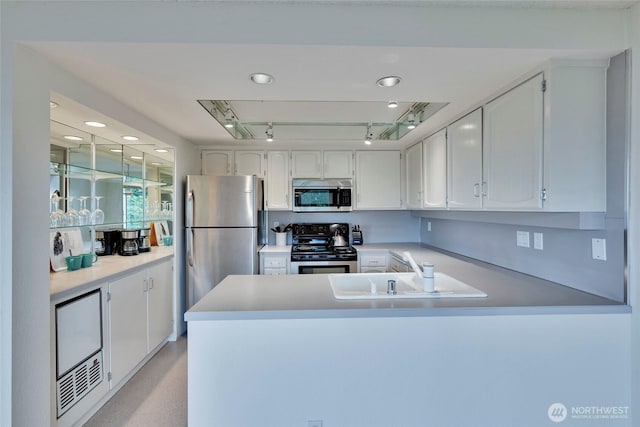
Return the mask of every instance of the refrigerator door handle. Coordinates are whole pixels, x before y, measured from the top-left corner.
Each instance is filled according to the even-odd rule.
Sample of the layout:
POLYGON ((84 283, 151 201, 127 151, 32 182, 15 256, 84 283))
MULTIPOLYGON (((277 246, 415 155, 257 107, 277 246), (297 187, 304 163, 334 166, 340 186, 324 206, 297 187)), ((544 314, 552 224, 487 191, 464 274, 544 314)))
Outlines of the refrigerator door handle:
POLYGON ((194 254, 194 247, 193 243, 194 237, 194 230, 192 229, 188 229, 187 232, 187 259, 189 266, 193 267, 194 266, 194 262, 193 258, 194 254))
POLYGON ((193 190, 189 190, 187 197, 186 210, 186 217, 185 219, 186 223, 186 227, 192 227, 194 223, 194 217, 193 219, 194 211, 194 206, 195 200, 193 190))

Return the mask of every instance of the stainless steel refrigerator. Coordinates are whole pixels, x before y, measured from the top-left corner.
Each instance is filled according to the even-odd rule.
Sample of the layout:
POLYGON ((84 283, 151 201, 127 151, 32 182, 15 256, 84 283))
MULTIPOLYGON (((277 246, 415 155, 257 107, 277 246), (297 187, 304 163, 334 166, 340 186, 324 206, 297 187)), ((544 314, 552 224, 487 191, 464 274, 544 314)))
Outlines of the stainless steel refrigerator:
POLYGON ((186 232, 187 298, 187 309, 193 305, 228 275, 233 274, 259 274, 259 258, 258 253, 264 243, 263 181, 255 176, 201 176, 191 175, 186 178, 185 226, 186 232))

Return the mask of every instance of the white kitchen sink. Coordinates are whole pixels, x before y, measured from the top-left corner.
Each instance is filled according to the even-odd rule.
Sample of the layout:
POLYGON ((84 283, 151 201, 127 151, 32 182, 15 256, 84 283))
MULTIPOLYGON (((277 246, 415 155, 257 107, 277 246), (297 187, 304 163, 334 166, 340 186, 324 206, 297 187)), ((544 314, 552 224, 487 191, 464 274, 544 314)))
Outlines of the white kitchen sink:
POLYGON ((443 273, 434 272, 435 292, 425 292, 415 273, 372 273, 328 274, 331 288, 336 299, 398 299, 433 298, 437 299, 446 298, 461 298, 486 297, 487 294, 443 273), (396 280, 396 294, 387 294, 388 280, 396 280))

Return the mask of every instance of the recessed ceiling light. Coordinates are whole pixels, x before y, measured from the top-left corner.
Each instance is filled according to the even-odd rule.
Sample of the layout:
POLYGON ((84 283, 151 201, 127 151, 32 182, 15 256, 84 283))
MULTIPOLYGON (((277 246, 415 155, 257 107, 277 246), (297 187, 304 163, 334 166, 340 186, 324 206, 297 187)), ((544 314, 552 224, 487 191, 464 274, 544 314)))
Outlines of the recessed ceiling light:
POLYGON ((138 141, 139 139, 138 137, 130 135, 126 135, 122 136, 122 139, 129 141, 138 141))
POLYGON ((111 152, 118 153, 122 153, 123 150, 121 149, 110 149, 111 152))
POLYGON ((78 136, 70 135, 66 135, 62 138, 73 141, 79 141, 83 140, 83 138, 78 136))
POLYGON ((263 84, 261 85, 271 84, 274 80, 273 76, 270 75, 265 73, 255 73, 250 75, 250 80, 257 84, 263 84))
POLYGON ((138 160, 142 160, 143 158, 142 156, 134 155, 130 156, 131 159, 138 160))
POLYGON ((388 108, 396 108, 398 107, 398 103, 395 101, 389 101, 388 104, 388 108))
POLYGON ((161 153, 167 153, 168 151, 169 150, 165 149, 157 148, 159 149, 155 149, 156 152, 161 153))
POLYGON ((84 123, 88 126, 100 128, 106 127, 107 125, 103 123, 95 121, 85 121, 84 123))
POLYGON ((50 101, 50 108, 54 108, 58 107, 58 104, 56 102, 52 101, 50 101))
POLYGON ((400 77, 396 76, 388 76, 378 79, 376 82, 377 85, 381 87, 392 87, 400 83, 401 79, 400 77))

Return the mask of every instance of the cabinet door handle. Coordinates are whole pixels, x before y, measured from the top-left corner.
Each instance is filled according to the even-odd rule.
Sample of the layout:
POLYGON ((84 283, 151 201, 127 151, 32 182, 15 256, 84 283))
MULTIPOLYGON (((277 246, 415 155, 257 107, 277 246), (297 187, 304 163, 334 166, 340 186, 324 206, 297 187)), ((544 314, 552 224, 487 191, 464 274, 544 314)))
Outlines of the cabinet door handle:
POLYGON ((480 197, 480 185, 479 183, 475 183, 473 187, 473 191, 474 197, 480 197))
POLYGON ((154 280, 155 279, 151 278, 149 280, 149 290, 153 289, 154 287, 154 280))
POLYGON ((482 182, 482 196, 485 197, 487 196, 487 184, 486 182, 482 182))
POLYGON ((148 281, 149 280, 145 279, 143 281, 143 293, 146 293, 148 290, 148 281))

